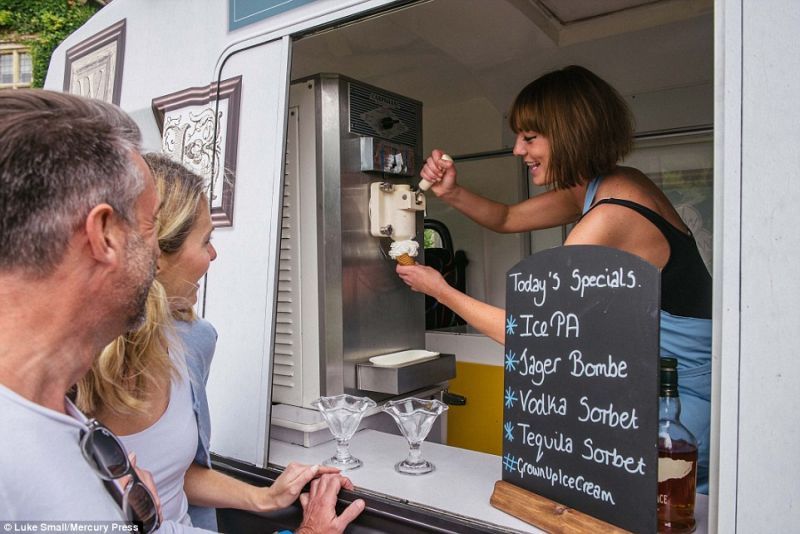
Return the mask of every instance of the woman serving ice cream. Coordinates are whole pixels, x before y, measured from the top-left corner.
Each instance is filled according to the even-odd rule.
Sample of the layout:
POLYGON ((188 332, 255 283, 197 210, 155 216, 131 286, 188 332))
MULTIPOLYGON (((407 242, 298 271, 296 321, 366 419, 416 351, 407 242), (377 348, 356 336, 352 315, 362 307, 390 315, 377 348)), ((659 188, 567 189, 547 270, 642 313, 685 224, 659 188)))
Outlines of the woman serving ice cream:
MULTIPOLYGON (((683 402, 682 420, 699 441, 698 492, 707 492, 710 416, 711 278, 698 251, 693 235, 660 189, 639 170, 617 165, 632 148, 633 126, 631 114, 621 96, 610 85, 583 67, 572 66, 543 75, 523 89, 513 102, 508 121, 517 138, 512 153, 523 158, 533 184, 548 187, 548 191, 511 206, 484 198, 458 184, 455 165, 435 149, 420 172, 423 179, 432 183, 430 190, 439 198, 484 227, 502 233, 530 231, 575 223, 564 245, 587 244, 611 247, 639 256, 661 269, 661 356, 678 358, 680 396, 683 402)), ((499 342, 504 343, 504 310, 479 301, 449 286, 438 272, 426 266, 397 266, 397 274, 414 290, 428 294, 458 314, 472 326, 499 342)))

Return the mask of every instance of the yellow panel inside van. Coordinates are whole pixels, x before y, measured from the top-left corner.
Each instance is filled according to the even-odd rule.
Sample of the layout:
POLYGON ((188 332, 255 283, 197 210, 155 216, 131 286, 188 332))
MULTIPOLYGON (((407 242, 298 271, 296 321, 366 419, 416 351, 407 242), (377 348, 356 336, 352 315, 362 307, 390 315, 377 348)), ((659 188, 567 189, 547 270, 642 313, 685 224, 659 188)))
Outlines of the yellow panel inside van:
POLYGON ((467 404, 463 406, 450 406, 448 413, 448 445, 498 455, 502 455, 503 380, 503 367, 481 364, 456 362, 456 378, 450 381, 449 391, 467 397, 467 404))

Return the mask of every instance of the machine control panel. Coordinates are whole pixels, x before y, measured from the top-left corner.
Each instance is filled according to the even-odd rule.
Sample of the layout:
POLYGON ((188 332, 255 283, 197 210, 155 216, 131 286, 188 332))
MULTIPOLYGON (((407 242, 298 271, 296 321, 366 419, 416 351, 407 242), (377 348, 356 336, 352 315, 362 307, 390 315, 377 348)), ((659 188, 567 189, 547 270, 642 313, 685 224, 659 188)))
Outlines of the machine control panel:
POLYGON ((401 176, 414 176, 416 168, 413 147, 372 137, 360 137, 361 161, 360 171, 365 172, 383 173, 401 176))

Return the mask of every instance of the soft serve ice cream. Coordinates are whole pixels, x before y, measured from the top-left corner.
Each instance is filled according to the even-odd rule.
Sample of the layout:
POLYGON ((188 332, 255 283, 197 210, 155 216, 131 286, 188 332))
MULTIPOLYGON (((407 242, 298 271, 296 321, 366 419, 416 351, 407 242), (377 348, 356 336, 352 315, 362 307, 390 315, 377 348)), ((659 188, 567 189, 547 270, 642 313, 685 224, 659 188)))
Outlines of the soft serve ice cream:
POLYGON ((418 255, 419 247, 419 243, 412 239, 407 240, 395 241, 390 245, 389 256, 402 265, 414 265, 416 262, 414 258, 418 255))

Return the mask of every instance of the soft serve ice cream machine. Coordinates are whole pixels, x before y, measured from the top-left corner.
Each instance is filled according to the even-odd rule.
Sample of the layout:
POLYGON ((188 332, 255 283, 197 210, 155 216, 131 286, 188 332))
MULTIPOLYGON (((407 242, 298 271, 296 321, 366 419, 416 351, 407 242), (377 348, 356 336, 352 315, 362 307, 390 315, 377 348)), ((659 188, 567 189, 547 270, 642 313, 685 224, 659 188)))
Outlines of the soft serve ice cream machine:
MULTIPOLYGON (((408 184, 400 184, 396 185, 389 182, 373 182, 370 186, 370 234, 376 237, 389 236, 392 240, 388 255, 402 265, 414 265, 419 251, 419 242, 415 239, 417 232, 417 218, 414 212, 425 211, 426 203, 424 192, 428 190, 432 184, 423 179, 416 188, 408 184)), ((390 169, 396 169, 396 161, 398 157, 402 159, 402 155, 389 155, 390 169)), ((453 162, 452 158, 444 153, 441 158, 453 162)), ((405 173, 405 167, 401 167, 405 173)))
MULTIPOLYGON (((290 88, 285 180, 273 376, 273 401, 282 405, 307 408, 316 397, 346 392, 381 399, 428 390, 456 376, 453 356, 422 357, 417 361, 400 360, 391 365, 373 364, 381 356, 411 350, 422 353, 425 346, 425 322, 424 295, 410 291, 395 273, 396 258, 404 253, 423 261, 423 250, 413 248, 422 242, 425 194, 416 187, 422 154, 422 103, 336 74, 319 74, 293 83, 290 88)), ((281 408, 273 409, 273 421, 282 414, 281 408)))

